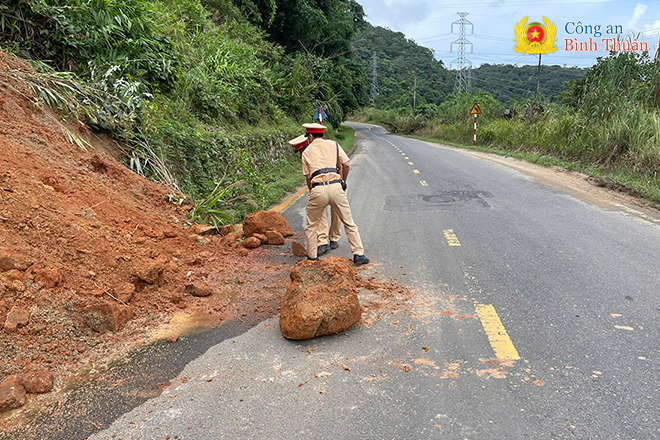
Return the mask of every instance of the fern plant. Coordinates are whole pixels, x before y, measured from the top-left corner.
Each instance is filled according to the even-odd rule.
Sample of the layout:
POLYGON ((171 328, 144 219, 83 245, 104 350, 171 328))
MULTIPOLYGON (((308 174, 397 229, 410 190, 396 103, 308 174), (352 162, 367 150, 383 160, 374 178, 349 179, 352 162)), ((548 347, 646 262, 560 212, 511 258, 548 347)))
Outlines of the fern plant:
POLYGON ((211 193, 207 198, 196 203, 193 209, 190 213, 191 219, 195 222, 201 224, 206 224, 210 223, 217 228, 217 227, 231 222, 232 218, 231 212, 228 208, 223 208, 222 205, 227 205, 233 202, 246 199, 248 195, 242 194, 232 196, 235 189, 243 186, 243 181, 238 181, 230 185, 222 186, 224 182, 220 181, 211 193))

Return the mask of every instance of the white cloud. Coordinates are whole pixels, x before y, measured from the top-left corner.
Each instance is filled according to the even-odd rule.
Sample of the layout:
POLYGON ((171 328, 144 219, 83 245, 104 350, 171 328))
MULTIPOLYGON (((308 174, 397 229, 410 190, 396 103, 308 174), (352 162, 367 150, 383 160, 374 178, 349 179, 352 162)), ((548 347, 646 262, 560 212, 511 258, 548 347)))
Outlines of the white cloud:
POLYGON ((645 4, 638 3, 635 7, 631 18, 628 24, 628 28, 634 30, 638 20, 645 15, 646 12, 648 8, 645 4))
POLYGON ((651 24, 644 25, 642 31, 644 35, 646 38, 660 35, 660 20, 656 20, 651 24))
POLYGON ((361 2, 367 15, 367 19, 371 24, 385 26, 399 30, 403 27, 412 24, 416 24, 426 19, 431 12, 429 1, 425 0, 372 0, 361 2))

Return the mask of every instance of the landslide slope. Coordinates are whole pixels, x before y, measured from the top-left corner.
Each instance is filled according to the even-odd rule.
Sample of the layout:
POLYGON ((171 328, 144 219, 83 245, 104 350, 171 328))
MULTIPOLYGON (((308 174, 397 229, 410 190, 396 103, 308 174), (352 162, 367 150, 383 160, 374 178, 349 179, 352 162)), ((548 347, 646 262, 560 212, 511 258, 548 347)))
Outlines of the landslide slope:
MULTIPOLYGON (((22 374, 29 365, 45 367, 55 375, 55 392, 59 391, 84 367, 106 363, 135 345, 159 337, 174 338, 185 329, 174 327, 176 322, 216 324, 236 317, 253 320, 274 314, 276 301, 288 286, 288 269, 294 260, 280 248, 264 247, 249 251, 236 242, 237 234, 200 236, 187 226, 189 207, 171 203, 172 188, 154 183, 124 167, 118 160, 119 146, 109 138, 91 133, 83 124, 63 122, 52 109, 35 107, 35 100, 25 87, 0 76, 0 330, 10 310, 29 312, 29 321, 0 331, 0 381, 12 374, 22 374), (118 331, 91 329, 90 306, 105 304, 108 310, 128 310, 133 317, 125 324, 110 312, 101 318, 120 327, 118 331), (193 297, 185 291, 185 284, 202 281, 212 288, 214 294, 205 298, 193 297), (86 151, 68 141, 63 126, 94 146, 86 151), (273 263, 273 255, 279 256, 279 263, 273 263)), ((0 52, 0 71, 31 71, 30 64, 0 52)), ((21 409, 0 415, 0 426, 19 425, 21 409)), ((41 398, 36 395, 28 395, 28 406, 41 398)))

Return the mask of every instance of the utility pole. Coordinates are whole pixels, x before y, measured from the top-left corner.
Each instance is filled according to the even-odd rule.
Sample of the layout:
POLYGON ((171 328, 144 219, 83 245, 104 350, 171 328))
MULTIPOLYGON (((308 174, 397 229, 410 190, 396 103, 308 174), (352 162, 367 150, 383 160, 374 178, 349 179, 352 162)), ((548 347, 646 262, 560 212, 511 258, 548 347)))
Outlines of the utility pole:
MULTIPOLYGON (((660 107, 660 73, 658 76, 658 83, 656 84, 655 97, 654 103, 656 107, 660 107)), ((659 43, 658 48, 655 55, 655 61, 658 71, 660 71, 660 37, 659 39, 659 43)))
POLYGON ((414 80, 414 84, 413 101, 413 115, 414 115, 416 107, 416 76, 415 74, 414 80))
POLYGON ((539 90, 540 78, 541 62, 541 58, 542 54, 540 53, 538 54, 539 60, 536 78, 536 90, 535 95, 534 102, 537 102, 537 98, 539 90))
POLYGON ((452 22, 451 29, 452 35, 454 32, 454 24, 459 25, 459 38, 451 43, 450 48, 450 53, 452 51, 454 43, 458 45, 458 57, 450 63, 450 68, 454 65, 456 65, 458 73, 456 78, 455 87, 455 92, 461 92, 470 93, 471 83, 471 72, 472 64, 465 56, 465 50, 467 45, 471 46, 471 53, 473 53, 473 44, 465 38, 466 32, 466 26, 472 26, 471 34, 474 34, 474 25, 465 18, 470 13, 460 12, 456 13, 461 17, 459 20, 452 22))
POLYGON ((377 76, 377 55, 375 50, 373 51, 372 72, 372 84, 370 94, 370 99, 371 103, 374 103, 379 94, 377 76))

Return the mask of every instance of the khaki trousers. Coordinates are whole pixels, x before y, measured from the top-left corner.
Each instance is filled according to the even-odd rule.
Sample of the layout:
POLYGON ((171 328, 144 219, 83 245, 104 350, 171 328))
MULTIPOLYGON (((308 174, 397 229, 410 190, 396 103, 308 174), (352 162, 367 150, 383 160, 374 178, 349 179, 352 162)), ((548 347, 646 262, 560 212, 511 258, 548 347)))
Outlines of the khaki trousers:
POLYGON ((313 259, 317 258, 318 233, 324 210, 327 210, 328 204, 336 212, 339 218, 344 225, 345 233, 352 251, 353 255, 363 255, 364 251, 357 226, 353 221, 349 205, 346 194, 339 183, 328 185, 321 185, 314 187, 310 192, 306 212, 306 216, 307 224, 305 229, 306 237, 306 244, 308 257, 313 259))
POLYGON ((318 228, 318 244, 319 246, 328 244, 328 237, 330 241, 339 241, 341 234, 341 221, 337 213, 336 209, 331 208, 331 221, 328 235, 328 220, 327 207, 323 211, 322 217, 318 228))

